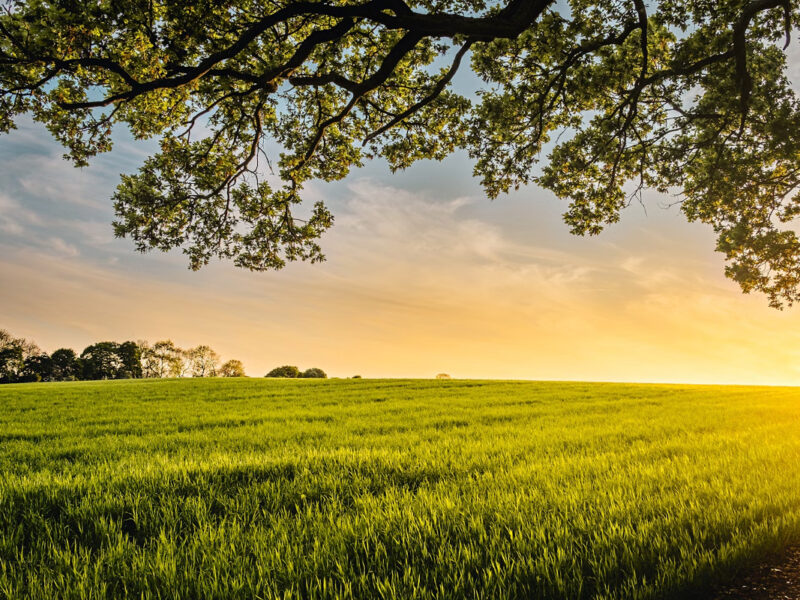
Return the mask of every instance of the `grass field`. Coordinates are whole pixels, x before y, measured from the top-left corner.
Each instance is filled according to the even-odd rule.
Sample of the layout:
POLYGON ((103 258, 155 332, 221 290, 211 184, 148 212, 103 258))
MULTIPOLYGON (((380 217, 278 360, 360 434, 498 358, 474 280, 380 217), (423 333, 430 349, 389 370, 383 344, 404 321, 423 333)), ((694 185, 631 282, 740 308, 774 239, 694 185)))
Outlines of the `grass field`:
POLYGON ((700 594, 741 567, 800 539, 800 393, 799 389, 520 382, 360 380, 304 381, 211 379, 0 385, 0 598, 572 598, 661 598, 700 594))

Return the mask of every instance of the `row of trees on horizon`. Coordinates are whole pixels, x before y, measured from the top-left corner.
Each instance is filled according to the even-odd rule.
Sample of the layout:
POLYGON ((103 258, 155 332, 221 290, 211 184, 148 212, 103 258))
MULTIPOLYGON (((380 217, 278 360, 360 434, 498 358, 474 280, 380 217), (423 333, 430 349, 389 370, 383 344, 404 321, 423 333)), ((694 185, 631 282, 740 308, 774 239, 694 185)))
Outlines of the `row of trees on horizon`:
POLYGON ((145 341, 99 342, 86 347, 80 355, 70 348, 61 348, 50 354, 45 353, 32 341, 15 337, 5 330, 0 329, 0 383, 146 378, 183 377, 246 377, 242 361, 232 359, 223 363, 217 353, 208 345, 201 345, 188 349, 182 349, 170 340, 162 340, 151 344, 145 341))

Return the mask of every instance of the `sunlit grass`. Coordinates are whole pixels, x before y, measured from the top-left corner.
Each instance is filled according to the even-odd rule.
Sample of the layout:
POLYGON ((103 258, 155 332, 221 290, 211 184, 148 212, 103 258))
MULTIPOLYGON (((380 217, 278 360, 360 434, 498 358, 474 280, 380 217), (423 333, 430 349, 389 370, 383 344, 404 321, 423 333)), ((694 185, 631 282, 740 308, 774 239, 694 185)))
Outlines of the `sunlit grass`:
POLYGON ((729 576, 736 568, 800 538, 800 389, 768 388, 461 381, 294 381, 217 379, 13 385, 0 388, 0 598, 140 598, 638 598, 683 597, 729 576))

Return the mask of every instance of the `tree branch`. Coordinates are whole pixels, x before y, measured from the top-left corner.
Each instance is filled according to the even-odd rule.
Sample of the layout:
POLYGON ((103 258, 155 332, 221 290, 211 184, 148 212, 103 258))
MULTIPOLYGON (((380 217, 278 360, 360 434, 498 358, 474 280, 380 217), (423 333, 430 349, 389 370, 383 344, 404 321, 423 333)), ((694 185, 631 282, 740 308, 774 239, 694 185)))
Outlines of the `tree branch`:
MULTIPOLYGON (((365 3, 349 6, 331 5, 319 2, 294 2, 248 26, 237 40, 226 48, 211 54, 192 67, 179 65, 174 70, 183 74, 175 77, 165 77, 138 83, 117 64, 105 60, 89 58, 73 59, 73 64, 105 68, 124 78, 131 85, 129 90, 95 101, 61 104, 62 109, 73 110, 96 108, 127 100, 160 89, 173 89, 190 83, 212 71, 219 64, 236 56, 250 44, 275 25, 305 15, 325 16, 342 19, 338 27, 345 29, 352 27, 351 19, 372 21, 391 29, 403 30, 419 37, 455 37, 461 35, 477 40, 489 40, 515 37, 534 22, 538 17, 554 0, 514 0, 498 13, 487 17, 470 17, 449 13, 434 13, 426 14, 413 12, 400 0, 371 0, 365 3), (396 11, 392 16, 386 9, 396 11)), ((333 30, 311 34, 298 49, 296 57, 308 56, 315 45, 334 39, 333 30)), ((266 85, 280 75, 273 72, 258 78, 261 84, 266 85)), ((286 67, 291 71, 303 63, 290 60, 286 67)), ((238 74, 243 79, 248 79, 246 75, 238 74)))
POLYGON ((463 45, 457 53, 448 71, 436 84, 430 94, 418 102, 409 107, 377 130, 367 136, 364 140, 362 145, 366 144, 375 138, 401 122, 437 98, 449 83, 457 72, 463 57, 476 40, 470 39, 463 45))
POLYGON ((380 85, 389 77, 400 62, 417 44, 423 37, 416 33, 406 33, 388 53, 376 72, 354 88, 351 99, 341 112, 325 121, 320 125, 309 146, 302 160, 293 170, 300 168, 311 158, 324 135, 326 129, 333 124, 339 122, 349 114, 360 98, 380 85))
MULTIPOLYGON (((740 91, 740 108, 742 115, 742 128, 748 112, 749 97, 752 90, 752 79, 747 68, 747 48, 746 33, 750 23, 757 14, 766 10, 783 7, 786 12, 790 13, 789 0, 753 0, 746 6, 734 27, 733 38, 733 53, 735 60, 737 85, 740 91)), ((790 29, 787 29, 786 33, 788 42, 790 29)))

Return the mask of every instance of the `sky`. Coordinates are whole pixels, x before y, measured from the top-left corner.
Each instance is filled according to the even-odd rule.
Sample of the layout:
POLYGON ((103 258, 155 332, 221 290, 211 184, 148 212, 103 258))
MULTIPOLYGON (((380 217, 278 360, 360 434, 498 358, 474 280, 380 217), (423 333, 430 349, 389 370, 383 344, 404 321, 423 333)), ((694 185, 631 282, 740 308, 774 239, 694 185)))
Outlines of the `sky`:
POLYGON ((291 263, 281 271, 253 273, 219 261, 193 273, 181 252, 137 254, 130 240, 113 238, 111 197, 122 173, 133 173, 155 146, 153 142, 135 142, 122 130, 115 135, 115 151, 95 158, 89 168, 77 169, 62 158, 63 150, 41 125, 23 119, 18 130, 0 138, 0 327, 38 343, 46 352, 69 346, 79 351, 93 342, 172 339, 183 348, 208 343, 225 359, 242 359, 249 376, 261 376, 277 365, 316 366, 337 377, 432 377, 441 372, 460 378, 715 383, 800 384, 800 307, 777 311, 760 295, 746 295, 723 275, 724 259, 714 251, 714 234, 706 225, 687 223, 671 197, 645 192, 644 206, 635 203, 623 212, 621 221, 595 238, 574 237, 560 218, 566 205, 548 192, 533 185, 490 202, 472 176, 470 159, 459 153, 442 162, 424 162, 396 175, 376 160, 339 182, 307 185, 306 201, 324 200, 335 215, 335 225, 321 240, 328 260, 321 264, 291 263))

